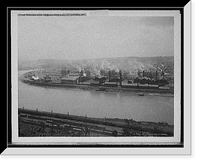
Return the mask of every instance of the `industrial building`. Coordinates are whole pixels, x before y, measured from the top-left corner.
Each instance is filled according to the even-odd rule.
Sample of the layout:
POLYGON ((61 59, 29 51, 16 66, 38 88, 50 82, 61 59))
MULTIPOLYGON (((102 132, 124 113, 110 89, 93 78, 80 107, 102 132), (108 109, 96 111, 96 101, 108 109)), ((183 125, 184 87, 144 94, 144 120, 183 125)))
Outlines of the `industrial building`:
POLYGON ((100 84, 100 82, 98 81, 91 81, 90 84, 92 86, 99 86, 100 84))
MULTIPOLYGON (((78 88, 80 84, 81 88, 90 88, 91 85, 92 89, 96 87, 98 91, 109 91, 109 88, 118 88, 118 89, 122 88, 122 90, 127 88, 134 89, 150 89, 155 91, 158 90, 165 90, 171 92, 173 92, 173 86, 169 82, 167 77, 162 76, 162 77, 158 76, 158 72, 153 72, 146 74, 151 77, 146 77, 144 73, 144 77, 137 77, 133 79, 125 79, 124 81, 124 76, 120 70, 117 75, 113 76, 111 76, 111 71, 109 72, 108 70, 108 76, 98 76, 96 75, 89 78, 86 73, 84 71, 80 72, 72 72, 68 74, 64 77, 61 76, 60 71, 59 73, 55 71, 53 73, 48 71, 49 72, 43 72, 43 74, 38 75, 38 77, 32 72, 28 73, 24 75, 24 82, 26 82, 30 84, 34 84, 48 86, 61 86, 66 87, 68 83, 70 87, 74 87, 74 86, 78 88)), ((90 75, 90 73, 88 70, 89 74, 88 75, 90 75)))
POLYGON ((124 84, 120 87, 125 88, 138 88, 138 84, 134 83, 130 84, 124 84))
POLYGON ((70 77, 74 76, 72 77, 80 77, 80 73, 78 72, 72 72, 71 74, 70 72, 68 76, 70 77))
POLYGON ((80 79, 75 76, 70 76, 72 77, 65 77, 61 78, 61 83, 66 84, 78 84, 79 80, 80 79))
POLYGON ((68 74, 67 73, 66 69, 62 69, 61 72, 61 76, 64 77, 68 74))
POLYGON ((49 75, 45 75, 47 76, 44 76, 44 81, 47 82, 51 82, 51 77, 49 75))
POLYGON ((88 71, 85 71, 86 76, 87 78, 91 78, 91 74, 90 71, 86 70, 88 71))
POLYGON ((118 82, 105 82, 104 85, 106 87, 118 87, 118 82))
POLYGON ((134 80, 134 83, 143 84, 156 85, 163 86, 169 84, 169 82, 164 78, 157 80, 151 79, 147 77, 143 77, 143 78, 136 77, 134 80))
POLYGON ((117 86, 120 85, 121 87, 123 79, 122 78, 122 73, 123 72, 119 71, 119 75, 115 75, 114 78, 111 74, 111 71, 109 71, 108 75, 108 79, 109 81, 107 82, 113 82, 111 83, 107 83, 107 85, 112 85, 110 86, 118 84, 117 85, 117 86), (117 84, 114 84, 115 83, 117 84))
POLYGON ((61 78, 61 83, 66 84, 78 84, 79 83, 79 79, 80 77, 79 73, 68 73, 70 74, 66 77, 61 78))

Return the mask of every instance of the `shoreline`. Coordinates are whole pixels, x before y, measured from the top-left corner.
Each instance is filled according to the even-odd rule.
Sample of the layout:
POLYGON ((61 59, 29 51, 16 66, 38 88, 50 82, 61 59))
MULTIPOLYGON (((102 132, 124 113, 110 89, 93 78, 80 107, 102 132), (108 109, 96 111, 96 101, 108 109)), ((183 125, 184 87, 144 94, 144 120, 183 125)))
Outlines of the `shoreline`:
POLYGON ((158 96, 166 96, 173 97, 174 95, 174 91, 173 89, 167 90, 155 89, 151 89, 133 88, 123 88, 123 86, 121 87, 105 87, 106 89, 106 91, 100 91, 99 88, 101 86, 91 86, 88 84, 67 84, 57 83, 47 82, 49 83, 39 82, 33 81, 24 77, 27 75, 31 72, 37 72, 35 71, 30 71, 23 74, 19 77, 19 80, 24 83, 35 86, 48 87, 56 88, 54 87, 63 88, 73 88, 85 90, 92 90, 102 92, 132 92, 137 94, 141 93, 158 94, 160 95, 158 96))

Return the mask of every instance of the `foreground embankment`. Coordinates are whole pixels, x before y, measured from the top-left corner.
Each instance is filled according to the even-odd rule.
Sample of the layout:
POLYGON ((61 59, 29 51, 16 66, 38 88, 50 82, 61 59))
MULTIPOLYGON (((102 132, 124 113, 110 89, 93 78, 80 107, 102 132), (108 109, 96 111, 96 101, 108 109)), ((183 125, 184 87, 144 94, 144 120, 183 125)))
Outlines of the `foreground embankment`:
POLYGON ((131 119, 107 118, 95 118, 91 117, 83 116, 70 115, 69 113, 65 114, 50 112, 36 110, 32 110, 21 108, 18 109, 19 119, 19 136, 94 136, 152 136, 161 136, 168 137, 174 135, 174 126, 163 122, 162 123, 139 121, 135 121, 131 119))

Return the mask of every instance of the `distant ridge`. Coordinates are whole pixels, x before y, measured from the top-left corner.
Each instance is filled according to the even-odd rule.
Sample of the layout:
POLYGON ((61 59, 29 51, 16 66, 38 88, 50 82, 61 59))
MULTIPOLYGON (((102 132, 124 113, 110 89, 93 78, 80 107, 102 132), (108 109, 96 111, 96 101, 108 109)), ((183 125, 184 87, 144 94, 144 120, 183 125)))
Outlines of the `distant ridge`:
POLYGON ((130 71, 142 70, 149 69, 157 69, 157 67, 166 63, 171 64, 169 65, 174 66, 174 56, 167 56, 147 57, 133 57, 129 56, 131 57, 116 57, 112 58, 112 57, 105 58, 85 59, 70 60, 52 59, 40 59, 23 61, 19 62, 19 69, 21 70, 26 69, 47 68, 58 68, 65 67, 68 69, 79 69, 77 70, 84 69, 89 69, 95 71, 95 72, 101 69, 119 70, 130 71))

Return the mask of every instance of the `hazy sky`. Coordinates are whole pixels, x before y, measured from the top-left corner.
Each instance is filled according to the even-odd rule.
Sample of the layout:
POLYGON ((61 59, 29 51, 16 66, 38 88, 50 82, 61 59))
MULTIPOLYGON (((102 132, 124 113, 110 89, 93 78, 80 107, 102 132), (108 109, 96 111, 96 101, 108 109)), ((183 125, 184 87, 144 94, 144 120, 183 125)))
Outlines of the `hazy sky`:
POLYGON ((113 57, 136 56, 140 56, 144 57, 149 56, 174 56, 174 17, 138 17, 128 16, 130 17, 120 16, 61 16, 57 17, 53 16, 18 16, 18 46, 19 58, 20 60, 29 59, 75 59, 96 58, 113 57))

